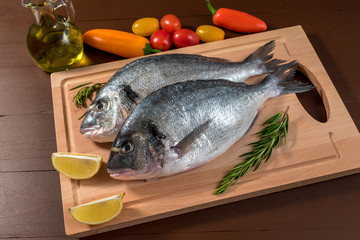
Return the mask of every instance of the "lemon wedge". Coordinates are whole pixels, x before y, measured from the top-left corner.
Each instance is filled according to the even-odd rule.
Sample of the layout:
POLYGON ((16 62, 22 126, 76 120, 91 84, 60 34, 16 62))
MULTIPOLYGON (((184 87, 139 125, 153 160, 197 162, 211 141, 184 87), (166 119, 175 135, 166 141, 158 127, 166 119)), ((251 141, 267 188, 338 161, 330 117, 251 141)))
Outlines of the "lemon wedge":
POLYGON ((123 206, 122 200, 125 194, 121 194, 101 199, 91 202, 73 207, 69 209, 70 213, 74 219, 81 223, 91 225, 95 225, 104 223, 109 221, 113 219, 120 214, 121 210, 122 210, 123 206))
POLYGON ((86 179, 90 178, 96 174, 99 170, 101 166, 102 161, 102 157, 97 155, 88 154, 72 153, 61 153, 53 153, 51 157, 52 159, 52 163, 54 167, 57 171, 70 178, 75 179, 86 179))

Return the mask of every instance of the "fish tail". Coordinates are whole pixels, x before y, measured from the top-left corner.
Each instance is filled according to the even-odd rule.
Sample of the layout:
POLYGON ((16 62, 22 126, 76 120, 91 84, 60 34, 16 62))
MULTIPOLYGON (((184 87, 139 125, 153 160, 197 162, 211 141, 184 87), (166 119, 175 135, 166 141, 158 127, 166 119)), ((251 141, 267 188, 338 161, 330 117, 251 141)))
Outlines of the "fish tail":
POLYGON ((251 66, 253 66, 257 69, 260 69, 263 74, 273 72, 277 70, 279 68, 280 64, 284 63, 286 61, 279 59, 273 59, 272 60, 273 56, 272 50, 273 51, 275 47, 275 42, 276 41, 272 40, 256 50, 256 51, 247 57, 244 61, 247 62, 251 63, 251 66))
POLYGON ((279 67, 278 70, 273 73, 269 74, 263 81, 264 84, 269 85, 275 87, 275 91, 274 95, 276 96, 283 95, 291 93, 299 93, 309 91, 315 88, 315 86, 310 82, 304 83, 306 82, 301 82, 295 79, 294 77, 296 70, 292 69, 297 65, 297 61, 293 61, 279 67))

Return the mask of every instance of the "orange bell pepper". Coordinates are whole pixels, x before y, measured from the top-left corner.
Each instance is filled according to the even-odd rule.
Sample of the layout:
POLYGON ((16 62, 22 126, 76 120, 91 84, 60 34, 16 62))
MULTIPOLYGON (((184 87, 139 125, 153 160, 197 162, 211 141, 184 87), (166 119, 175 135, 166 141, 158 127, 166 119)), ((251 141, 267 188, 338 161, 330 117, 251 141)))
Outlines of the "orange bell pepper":
POLYGON ((149 41, 147 38, 140 36, 127 32, 117 30, 105 29, 94 29, 86 32, 83 36, 83 41, 87 44, 95 48, 118 55, 125 58, 129 58, 142 56, 147 55, 153 53, 160 52, 160 50, 152 49, 149 41))

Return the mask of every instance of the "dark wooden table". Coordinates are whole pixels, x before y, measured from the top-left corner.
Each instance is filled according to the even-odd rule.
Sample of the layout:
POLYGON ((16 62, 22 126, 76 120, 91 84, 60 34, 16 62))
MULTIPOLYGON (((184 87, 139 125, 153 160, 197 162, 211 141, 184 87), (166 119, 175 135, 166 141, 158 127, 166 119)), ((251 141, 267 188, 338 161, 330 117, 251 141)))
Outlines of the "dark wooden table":
MULTIPOLYGON (((56 146, 49 74, 37 68, 28 54, 25 42, 26 33, 33 20, 31 12, 21 6, 20 0, 1 0, 0 5, 0 184, 0 239, 67 239, 64 229, 59 179, 58 173, 52 168, 50 154, 57 151, 56 146)), ((356 174, 332 180, 199 211, 88 237, 83 239, 263 239, 352 239, 360 239, 360 175, 356 174)), ((269 30, 298 25, 303 27, 358 128, 360 127, 360 81, 359 48, 360 30, 359 24, 360 6, 359 0, 325 1, 295 0, 291 1, 279 0, 268 1, 262 0, 245 1, 231 0, 212 0, 214 7, 225 7, 242 10, 258 16, 268 23, 269 30)), ((179 17, 184 26, 195 30, 198 25, 211 24, 211 17, 203 0, 191 1, 135 0, 73 0, 77 14, 77 24, 83 32, 95 28, 108 28, 130 31, 132 23, 139 18, 149 16, 160 18, 167 13, 173 13, 179 17)), ((85 53, 96 64, 122 59, 86 46, 85 53)), ((227 38, 241 35, 226 30, 227 38)))

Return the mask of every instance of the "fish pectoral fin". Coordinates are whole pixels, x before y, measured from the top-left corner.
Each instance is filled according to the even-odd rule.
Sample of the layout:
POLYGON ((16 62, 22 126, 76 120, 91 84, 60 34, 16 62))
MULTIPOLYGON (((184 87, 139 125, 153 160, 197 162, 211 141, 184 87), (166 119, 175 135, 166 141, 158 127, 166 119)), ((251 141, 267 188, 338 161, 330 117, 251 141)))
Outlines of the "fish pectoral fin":
POLYGON ((181 140, 174 146, 173 145, 170 149, 170 158, 175 160, 180 158, 186 153, 190 151, 192 145, 201 135, 208 127, 212 120, 213 119, 210 119, 195 128, 181 140))
POLYGON ((247 135, 253 127, 255 123, 259 116, 260 110, 260 108, 256 113, 255 117, 254 118, 249 126, 249 127, 246 131, 243 136, 247 135))

